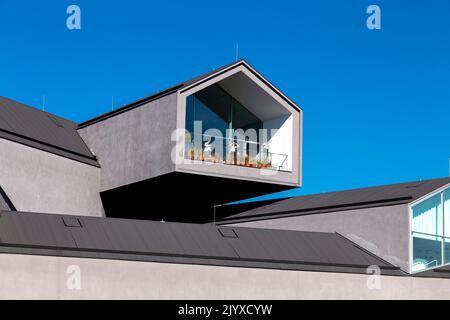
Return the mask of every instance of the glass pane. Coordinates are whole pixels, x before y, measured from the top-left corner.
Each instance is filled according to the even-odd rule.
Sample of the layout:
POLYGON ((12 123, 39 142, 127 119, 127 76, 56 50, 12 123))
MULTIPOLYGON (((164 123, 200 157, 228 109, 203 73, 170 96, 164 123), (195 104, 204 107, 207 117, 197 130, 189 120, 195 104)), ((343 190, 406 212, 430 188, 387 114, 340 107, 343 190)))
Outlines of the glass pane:
POLYGON ((413 260, 412 271, 415 272, 429 268, 437 266, 442 264, 442 238, 440 237, 429 236, 421 234, 413 233, 413 260))
POLYGON ((259 135, 264 123, 221 87, 216 84, 208 87, 188 97, 186 107, 186 120, 185 127, 187 131, 185 145, 185 157, 192 160, 196 160, 259 168, 272 168, 272 154, 267 143, 261 144, 259 135), (201 132, 199 128, 198 122, 201 122, 201 132))
POLYGON ((444 240, 444 263, 450 263, 450 189, 449 189, 444 192, 444 223, 443 221, 444 227, 444 236, 446 237, 444 240))
POLYGON ((449 237, 450 237, 450 189, 449 189, 444 192, 444 236, 449 237))
MULTIPOLYGON (((187 96, 186 115, 186 122, 185 127, 188 132, 186 135, 186 158, 218 163, 223 163, 253 167, 257 167, 263 163, 261 160, 261 148, 259 144, 259 130, 263 128, 263 122, 248 110, 222 88, 218 85, 212 85, 188 97, 187 96), (201 122, 202 132, 195 132, 196 128, 194 124, 196 121, 201 122)), ((269 162, 266 155, 264 164, 269 162)))
POLYGON ((445 264, 450 263, 450 239, 448 238, 444 238, 444 259, 443 263, 445 264))
POLYGON ((443 213, 441 199, 441 194, 438 195, 426 200, 419 204, 413 207, 413 212, 412 231, 432 235, 443 235, 443 213))
POLYGON ((186 150, 185 154, 186 158, 193 160, 199 160, 218 163, 224 162, 225 148, 224 138, 226 135, 226 131, 229 127, 231 120, 231 97, 224 92, 220 87, 213 85, 193 95, 187 97, 186 112, 186 120, 185 127, 188 132, 186 136, 186 150), (201 131, 195 133, 195 127, 194 122, 201 122, 201 131))
POLYGON ((195 97, 191 95, 187 97, 186 102, 186 115, 185 128, 187 132, 193 133, 194 129, 195 111, 195 105, 194 101, 195 97))
POLYGON ((233 99, 232 104, 232 125, 234 130, 241 129, 245 131, 250 129, 254 129, 254 134, 249 134, 248 136, 249 140, 253 142, 257 142, 259 130, 263 128, 262 121, 253 114, 237 101, 233 99))
POLYGON ((443 264, 443 259, 442 254, 444 245, 443 241, 444 227, 444 213, 442 201, 442 194, 440 193, 426 200, 412 208, 413 214, 412 221, 413 241, 413 252, 412 271, 418 271, 443 264))
POLYGON ((202 121, 202 127, 203 133, 207 130, 212 129, 216 129, 220 131, 224 138, 226 134, 226 131, 229 127, 230 118, 229 111, 229 100, 227 105, 222 97, 218 96, 214 104, 211 100, 212 98, 211 94, 206 95, 200 94, 194 97, 194 121, 202 121))

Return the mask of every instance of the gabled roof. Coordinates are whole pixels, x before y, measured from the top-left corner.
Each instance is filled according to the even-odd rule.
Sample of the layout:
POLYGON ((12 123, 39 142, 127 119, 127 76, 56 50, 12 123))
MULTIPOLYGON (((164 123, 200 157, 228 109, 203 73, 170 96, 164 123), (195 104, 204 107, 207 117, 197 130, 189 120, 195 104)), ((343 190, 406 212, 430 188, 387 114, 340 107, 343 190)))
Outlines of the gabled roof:
POLYGON ((96 159, 84 142, 76 130, 77 124, 73 122, 15 101, 0 96, 0 137, 9 140, 75 160, 96 166, 98 166, 96 159))
POLYGON ((31 213, 14 213, 2 212, 0 216, 0 252, 7 253, 45 255, 161 262, 277 269, 357 273, 366 273, 367 267, 374 265, 379 266, 383 274, 396 275, 405 275, 398 268, 359 247, 339 234, 333 233, 306 232, 226 227, 211 225, 160 222, 137 220, 54 215, 31 213))
POLYGON ((450 184, 450 178, 442 178, 430 180, 396 184, 342 191, 301 196, 282 200, 269 205, 263 206, 221 219, 220 224, 227 224, 241 222, 279 218, 293 216, 316 214, 355 209, 396 205, 410 203, 428 194, 445 185, 450 184))
POLYGON ((254 74, 260 80, 271 88, 279 95, 290 105, 296 109, 300 110, 300 108, 285 95, 259 73, 244 60, 240 60, 233 63, 226 65, 214 70, 193 78, 151 95, 121 107, 117 109, 91 119, 79 124, 78 128, 83 128, 131 110, 148 103, 179 91, 184 91, 191 87, 202 83, 238 67, 243 66, 250 72, 254 74))

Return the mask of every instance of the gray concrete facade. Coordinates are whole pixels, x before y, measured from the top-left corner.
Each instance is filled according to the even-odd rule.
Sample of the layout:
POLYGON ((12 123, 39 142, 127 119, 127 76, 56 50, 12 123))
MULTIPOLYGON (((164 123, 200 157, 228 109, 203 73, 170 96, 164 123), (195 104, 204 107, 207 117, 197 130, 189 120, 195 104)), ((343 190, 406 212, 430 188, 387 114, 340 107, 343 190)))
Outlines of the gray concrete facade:
POLYGON ((17 143, 8 140, 0 139, 0 185, 18 211, 46 213, 71 214, 93 216, 104 216, 103 210, 99 194, 100 186, 100 168, 96 167, 17 143))
POLYGON ((389 299, 450 299, 450 279, 420 278, 401 276, 382 276, 336 273, 274 270, 264 269, 142 262, 40 256, 28 255, 0 254, 0 299, 184 299, 188 300, 199 299, 389 299))
POLYGON ((176 129, 177 109, 177 94, 175 93, 147 103, 137 108, 78 130, 79 133, 98 158, 101 166, 101 191, 103 191, 130 184, 175 171, 175 165, 171 159, 171 152, 175 143, 171 140, 172 132, 176 129))
POLYGON ((155 99, 133 108, 82 126, 77 130, 86 143, 97 157, 101 167, 101 191, 105 191, 175 172, 198 174, 217 177, 260 182, 264 184, 278 184, 288 188, 301 186, 301 151, 302 129, 302 111, 290 105, 278 93, 249 71, 250 66, 233 66, 219 75, 213 75, 198 85, 194 83, 190 86, 155 99), (247 81, 259 89, 260 101, 266 101, 265 105, 261 112, 270 112, 270 105, 274 108, 287 108, 283 111, 288 114, 289 123, 283 131, 286 136, 281 136, 282 141, 276 142, 280 145, 287 144, 293 146, 290 153, 291 171, 281 171, 255 168, 217 163, 209 163, 185 159, 185 138, 184 133, 186 117, 186 97, 201 89, 233 76, 246 73, 247 81))
POLYGON ((401 205, 369 208, 308 215, 303 215, 240 223, 234 223, 233 226, 257 228, 323 232, 337 232, 374 254, 400 268, 404 271, 409 272, 410 239, 409 228, 409 208, 408 204, 401 205))

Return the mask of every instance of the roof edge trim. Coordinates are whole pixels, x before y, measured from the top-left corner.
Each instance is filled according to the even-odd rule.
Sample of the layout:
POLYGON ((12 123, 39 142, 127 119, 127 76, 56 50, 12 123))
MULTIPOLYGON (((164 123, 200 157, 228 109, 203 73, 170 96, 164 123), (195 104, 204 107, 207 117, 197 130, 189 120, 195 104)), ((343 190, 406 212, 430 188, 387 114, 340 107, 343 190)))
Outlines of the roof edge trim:
POLYGON ((410 203, 411 208, 412 207, 434 196, 444 191, 450 187, 450 183, 448 183, 416 199, 410 203))
POLYGON ((149 102, 159 99, 176 92, 183 92, 212 79, 229 71, 238 67, 243 66, 250 72, 279 96, 287 103, 296 110, 303 112, 303 110, 294 102, 290 99, 273 84, 258 72, 249 64, 244 60, 241 59, 231 64, 223 66, 211 72, 199 76, 151 95, 133 102, 125 105, 115 110, 103 114, 78 124, 77 129, 81 129, 126 112, 141 106, 149 102))
MULTIPOLYGON (((252 258, 228 257, 221 257, 209 255, 179 254, 158 252, 160 253, 132 251, 97 249, 64 247, 31 245, 19 245, 15 244, 1 243, 0 247, 18 248, 27 249, 59 250, 75 252, 94 252, 98 253, 121 254, 144 256, 174 257, 183 258, 206 259, 230 261, 237 261, 258 262, 265 263, 302 265, 329 266, 337 267, 358 268, 365 267, 367 265, 342 263, 331 263, 303 261, 274 259, 252 258)), ((400 268, 389 263, 388 264, 390 265, 380 266, 380 269, 389 270, 400 270, 400 268)), ((370 256, 380 259, 379 257, 371 253, 370 256)), ((360 249, 367 253, 369 252, 357 246, 360 249)), ((353 242, 344 237, 348 241, 355 245, 353 242)))
POLYGON ((180 84, 156 93, 152 95, 138 100, 123 106, 117 109, 98 116, 82 123, 78 124, 77 129, 81 129, 97 123, 115 116, 126 112, 141 106, 149 102, 153 101, 171 94, 177 92, 184 85, 180 84))
POLYGON ((243 66, 256 77, 266 85, 278 95, 287 103, 292 107, 298 111, 304 111, 299 106, 290 99, 281 91, 273 84, 257 71, 249 64, 244 60, 240 60, 235 63, 224 69, 216 72, 205 78, 199 80, 180 90, 180 93, 183 93, 214 78, 230 71, 240 66, 243 66))
POLYGON ((414 197, 408 196, 409 197, 404 197, 387 199, 347 204, 338 205, 332 206, 316 207, 308 209, 281 211, 268 213, 245 216, 241 217, 235 216, 224 218, 216 222, 219 224, 239 223, 258 220, 284 218, 301 215, 308 215, 308 212, 313 212, 310 214, 319 214, 335 212, 336 211, 341 211, 336 209, 342 209, 346 211, 350 210, 354 208, 368 208, 379 205, 379 206, 408 204, 414 197))
POLYGON ((90 157, 50 144, 31 138, 14 133, 4 130, 0 129, 0 139, 7 140, 16 143, 38 150, 56 155, 68 159, 97 167, 100 167, 96 157, 90 157))

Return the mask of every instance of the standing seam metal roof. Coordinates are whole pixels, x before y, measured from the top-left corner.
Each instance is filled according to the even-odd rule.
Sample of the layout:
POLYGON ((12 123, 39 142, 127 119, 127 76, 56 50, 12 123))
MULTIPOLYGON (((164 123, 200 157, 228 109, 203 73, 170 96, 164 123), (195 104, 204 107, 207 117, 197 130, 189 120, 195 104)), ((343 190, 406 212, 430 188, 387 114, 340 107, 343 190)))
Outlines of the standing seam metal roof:
POLYGON ((306 215, 373 207, 392 205, 396 205, 410 203, 430 193, 443 186, 450 184, 450 178, 442 178, 429 180, 404 183, 350 190, 310 195, 295 197, 278 201, 272 204, 266 205, 221 219, 220 224, 270 219, 292 216, 306 215))
POLYGON ((3 212, 0 216, 0 252, 14 253, 132 260, 231 266, 336 272, 365 273, 368 266, 375 265, 379 266, 384 274, 401 275, 404 274, 396 267, 362 249, 339 234, 327 233, 220 227, 212 225, 155 222, 151 221, 40 214, 34 213, 13 213, 3 212))
POLYGON ((78 125, 71 121, 31 107, 4 97, 0 97, 0 138, 10 140, 39 149, 66 157, 75 160, 98 166, 96 159, 76 130, 78 125))

